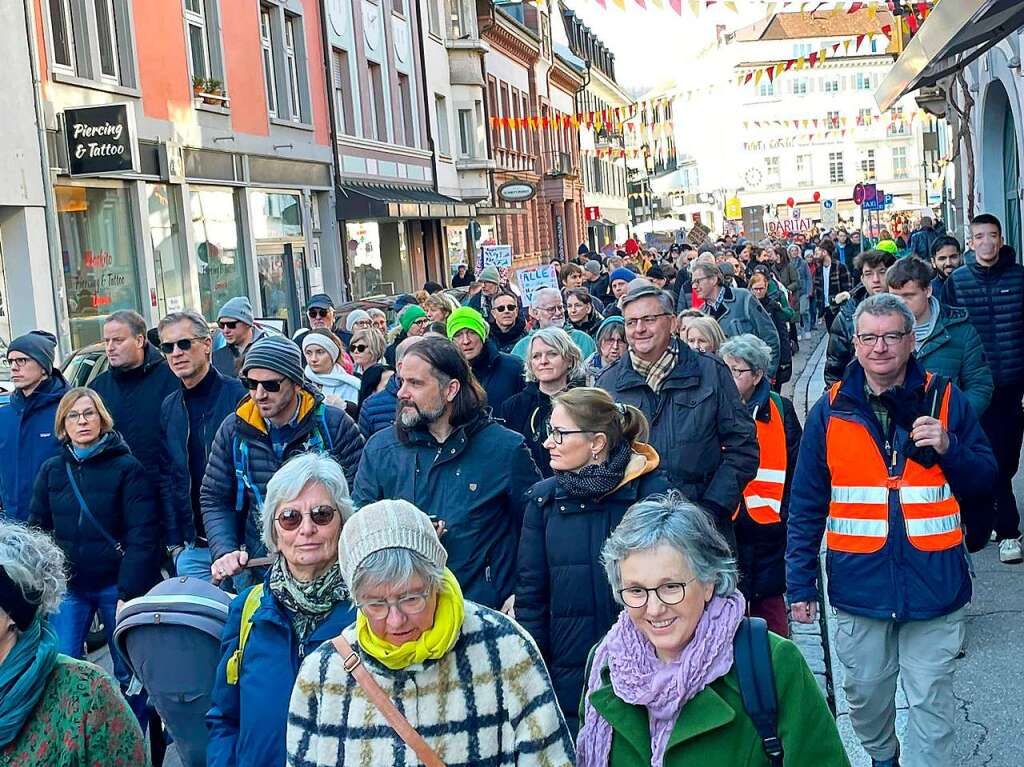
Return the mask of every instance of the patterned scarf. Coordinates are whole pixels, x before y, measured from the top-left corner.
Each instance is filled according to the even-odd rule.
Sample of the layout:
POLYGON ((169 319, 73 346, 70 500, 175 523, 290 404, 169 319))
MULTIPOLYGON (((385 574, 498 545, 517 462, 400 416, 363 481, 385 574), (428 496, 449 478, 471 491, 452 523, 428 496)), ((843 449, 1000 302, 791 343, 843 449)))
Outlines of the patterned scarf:
POLYGON ((341 576, 340 568, 335 563, 318 577, 311 582, 299 582, 289 572, 284 558, 279 556, 275 562, 270 573, 269 586, 270 590, 289 614, 299 643, 303 643, 339 603, 347 600, 349 596, 341 576))
POLYGON ((677 343, 674 339, 660 358, 653 362, 648 362, 639 358, 630 350, 630 357, 634 370, 640 375, 644 377, 648 385, 657 394, 665 380, 675 367, 678 356, 678 348, 677 343))
POLYGON ((692 638, 675 660, 665 664, 658 658, 652 645, 636 626, 625 609, 595 651, 584 698, 586 702, 583 726, 577 740, 577 767, 606 767, 609 763, 613 735, 611 725, 594 709, 589 700, 590 694, 602 687, 602 672, 607 667, 615 695, 624 702, 645 707, 648 713, 652 748, 651 767, 662 767, 668 740, 684 705, 714 681, 726 675, 733 665, 733 642, 736 630, 745 613, 746 603, 739 591, 727 597, 714 596, 705 608, 692 638))
POLYGON ((632 454, 631 445, 624 441, 620 445, 604 462, 585 466, 575 471, 555 471, 556 482, 571 498, 599 498, 611 492, 621 483, 632 454))

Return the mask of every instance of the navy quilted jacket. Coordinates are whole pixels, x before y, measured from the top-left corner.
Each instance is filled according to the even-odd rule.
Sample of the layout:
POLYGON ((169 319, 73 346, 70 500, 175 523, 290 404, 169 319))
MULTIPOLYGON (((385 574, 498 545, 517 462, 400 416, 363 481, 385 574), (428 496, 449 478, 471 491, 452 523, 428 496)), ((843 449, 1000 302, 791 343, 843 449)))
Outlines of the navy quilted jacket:
POLYGON ((363 436, 367 439, 378 431, 388 428, 393 425, 395 419, 397 407, 398 376, 394 375, 388 381, 384 389, 366 398, 360 409, 358 425, 363 436))
POLYGON ((977 263, 973 252, 966 254, 964 264, 953 272, 945 283, 942 298, 943 303, 967 309, 970 320, 980 336, 996 387, 1024 387, 1024 267, 1018 263, 1013 249, 1004 245, 994 266, 985 268, 977 263))

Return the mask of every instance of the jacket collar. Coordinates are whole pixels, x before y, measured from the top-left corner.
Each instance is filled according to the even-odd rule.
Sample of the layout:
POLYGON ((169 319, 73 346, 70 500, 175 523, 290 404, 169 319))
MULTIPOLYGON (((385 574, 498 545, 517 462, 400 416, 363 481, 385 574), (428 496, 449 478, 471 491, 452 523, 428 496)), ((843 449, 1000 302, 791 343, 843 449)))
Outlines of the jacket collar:
POLYGON ((144 350, 144 358, 142 364, 137 367, 126 370, 111 368, 111 373, 114 378, 121 381, 133 378, 140 378, 144 377, 161 364, 165 364, 165 359, 158 349, 151 343, 147 341, 144 350))
MULTIPOLYGON (((235 412, 238 419, 247 426, 263 435, 269 435, 269 430, 265 421, 259 412, 258 406, 252 398, 251 394, 247 394, 238 405, 235 412)), ((315 393, 302 386, 299 390, 299 405, 296 423, 302 425, 307 421, 311 414, 323 400, 323 396, 319 392, 315 393)))
POLYGON ((497 345, 493 339, 489 338, 484 341, 482 349, 479 355, 472 361, 471 366, 474 371, 487 372, 497 360, 499 352, 498 353, 497 345))
POLYGON ((756 387, 747 404, 748 410, 752 415, 756 413, 756 420, 765 423, 770 422, 771 409, 768 405, 771 394, 770 384, 767 378, 763 377, 761 381, 756 387))
POLYGON ((33 393, 27 397, 20 390, 16 390, 11 396, 10 402, 16 412, 26 414, 34 410, 41 409, 57 404, 69 388, 60 371, 55 368, 50 376, 39 384, 33 393))
MULTIPOLYGON (((690 388, 699 385, 701 378, 699 359, 696 353, 691 350, 687 344, 677 341, 677 347, 678 351, 676 364, 663 383, 661 390, 690 388)), ((619 382, 627 388, 634 388, 642 386, 647 386, 646 379, 634 370, 630 353, 625 353, 615 366, 620 370, 619 382)))
MULTIPOLYGON (((854 360, 848 366, 841 382, 839 391, 832 405, 834 411, 847 411, 860 410, 866 412, 870 409, 864 389, 865 385, 865 373, 858 360, 854 360)), ((925 386, 925 373, 913 354, 908 361, 904 384, 905 389, 913 389, 925 386)))
MULTIPOLYGON (((465 449, 473 435, 484 428, 492 422, 490 415, 483 411, 469 422, 455 428, 448 437, 444 444, 452 446, 456 451, 456 455, 462 453, 465 449)), ((405 432, 407 436, 407 444, 417 446, 423 446, 435 448, 439 445, 426 426, 421 426, 405 432)))

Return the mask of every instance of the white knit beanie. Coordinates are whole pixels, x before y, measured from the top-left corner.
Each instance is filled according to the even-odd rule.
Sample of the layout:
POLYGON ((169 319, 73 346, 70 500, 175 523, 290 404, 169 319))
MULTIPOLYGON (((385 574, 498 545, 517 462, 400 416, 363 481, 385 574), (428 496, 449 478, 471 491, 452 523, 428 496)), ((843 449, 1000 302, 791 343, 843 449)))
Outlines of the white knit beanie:
POLYGON ((447 561, 447 553, 441 544, 430 518, 413 504, 402 499, 386 499, 365 506, 346 521, 342 529, 339 544, 339 567, 346 584, 351 586, 357 568, 371 554, 388 548, 404 548, 418 553, 431 563, 443 568, 447 561))

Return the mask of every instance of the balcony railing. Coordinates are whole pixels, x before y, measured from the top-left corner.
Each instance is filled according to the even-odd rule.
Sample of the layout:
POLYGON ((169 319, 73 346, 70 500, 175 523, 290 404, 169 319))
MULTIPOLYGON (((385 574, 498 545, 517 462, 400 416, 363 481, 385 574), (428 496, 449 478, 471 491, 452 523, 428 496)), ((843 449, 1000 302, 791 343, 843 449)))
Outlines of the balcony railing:
POLYGON ((550 151, 545 153, 545 175, 555 177, 570 176, 576 174, 572 165, 572 157, 569 153, 557 151, 550 151))

